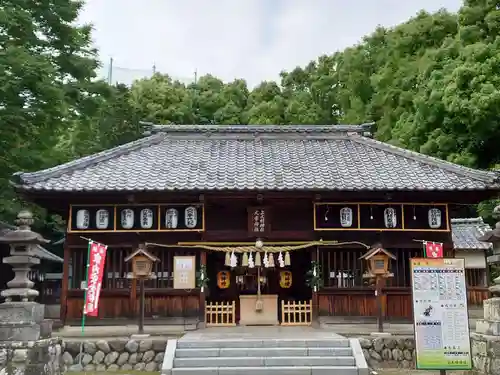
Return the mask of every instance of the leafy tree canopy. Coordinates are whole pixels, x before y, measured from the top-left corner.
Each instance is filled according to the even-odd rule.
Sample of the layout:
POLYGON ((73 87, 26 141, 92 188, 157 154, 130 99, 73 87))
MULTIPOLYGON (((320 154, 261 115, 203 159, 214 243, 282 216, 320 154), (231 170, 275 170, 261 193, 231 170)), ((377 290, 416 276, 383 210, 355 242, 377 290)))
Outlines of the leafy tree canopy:
POLYGON ((0 8, 0 121, 2 128, 0 155, 0 220, 11 220, 18 207, 8 183, 11 173, 20 170, 36 170, 120 144, 141 137, 138 120, 167 124, 322 124, 376 122, 376 139, 457 163, 478 168, 491 168, 500 163, 500 153, 496 150, 500 140, 500 10, 497 0, 466 0, 457 14, 442 10, 435 13, 420 12, 408 21, 393 28, 379 27, 359 44, 281 74, 276 82, 266 81, 251 89, 243 79, 226 83, 209 74, 187 85, 160 73, 137 81, 131 86, 111 86, 95 80, 96 52, 90 48, 90 26, 76 27, 74 22, 82 6, 81 1, 61 0, 32 1, 22 0, 4 0, 0 8))

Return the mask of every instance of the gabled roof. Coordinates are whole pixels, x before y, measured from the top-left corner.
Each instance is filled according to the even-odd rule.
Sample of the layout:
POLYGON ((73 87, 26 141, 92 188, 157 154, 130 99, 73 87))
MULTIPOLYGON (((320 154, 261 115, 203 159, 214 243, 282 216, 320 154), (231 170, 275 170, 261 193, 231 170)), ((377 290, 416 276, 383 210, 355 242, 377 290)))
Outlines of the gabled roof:
POLYGON ((452 237, 454 248, 458 250, 487 250, 493 247, 491 243, 479 241, 478 238, 488 231, 492 229, 488 224, 483 222, 483 218, 480 217, 476 218, 456 218, 451 220, 452 237))
POLYGON ((383 248, 382 248, 380 244, 376 244, 376 245, 372 247, 369 251, 362 255, 359 259, 363 259, 368 260, 372 258, 374 256, 380 253, 384 254, 388 257, 394 260, 396 260, 396 256, 389 251, 383 248))
POLYGON ((66 192, 141 191, 194 191, 261 190, 277 191, 290 190, 329 191, 411 190, 466 191, 500 189, 499 176, 496 172, 475 170, 383 143, 364 136, 369 129, 369 125, 362 126, 334 125, 328 126, 260 125, 169 125, 165 126, 151 126, 149 136, 121 146, 48 169, 32 173, 15 173, 14 178, 16 187, 24 190, 66 192))

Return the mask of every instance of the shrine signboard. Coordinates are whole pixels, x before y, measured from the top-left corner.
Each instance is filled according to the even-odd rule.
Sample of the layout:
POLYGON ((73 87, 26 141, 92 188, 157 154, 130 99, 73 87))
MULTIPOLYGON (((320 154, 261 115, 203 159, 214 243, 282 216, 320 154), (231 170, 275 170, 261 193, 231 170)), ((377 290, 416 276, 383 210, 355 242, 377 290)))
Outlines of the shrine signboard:
POLYGON ((467 295, 465 277, 465 259, 447 259, 413 258, 411 262, 412 286, 416 356, 416 368, 428 370, 468 370, 472 368, 471 350, 467 303, 467 295))
POLYGON ((173 285, 174 289, 194 289, 196 285, 196 256, 174 256, 174 276, 173 285))

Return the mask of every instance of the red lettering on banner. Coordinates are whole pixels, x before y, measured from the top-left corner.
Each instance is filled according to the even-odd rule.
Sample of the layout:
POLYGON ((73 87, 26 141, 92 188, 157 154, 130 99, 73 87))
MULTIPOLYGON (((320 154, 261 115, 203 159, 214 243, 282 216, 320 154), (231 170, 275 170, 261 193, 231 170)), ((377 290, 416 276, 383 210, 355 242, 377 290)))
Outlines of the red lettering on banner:
POLYGON ((87 278, 87 287, 86 298, 84 308, 84 314, 89 316, 98 317, 98 307, 101 288, 104 271, 104 268, 106 257, 107 246, 102 244, 92 242, 90 245, 89 258, 89 264, 87 278))

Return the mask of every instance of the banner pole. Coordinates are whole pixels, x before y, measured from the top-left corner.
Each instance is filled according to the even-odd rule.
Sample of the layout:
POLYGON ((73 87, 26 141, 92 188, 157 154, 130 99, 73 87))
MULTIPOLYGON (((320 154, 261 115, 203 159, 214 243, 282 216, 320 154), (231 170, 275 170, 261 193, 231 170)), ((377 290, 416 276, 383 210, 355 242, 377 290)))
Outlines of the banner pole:
MULTIPOLYGON (((88 284, 88 273, 90 265, 90 252, 91 246, 93 242, 91 239, 87 239, 88 241, 87 263, 86 267, 85 278, 85 282, 84 297, 82 313, 81 328, 81 334, 82 340, 84 336, 84 330, 86 317, 85 310, 85 306, 87 294, 88 284)), ((82 341, 80 347, 80 366, 81 364, 83 350, 83 339, 82 341)))

